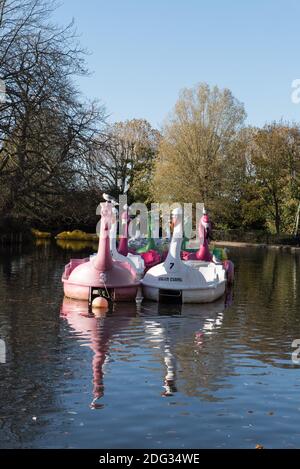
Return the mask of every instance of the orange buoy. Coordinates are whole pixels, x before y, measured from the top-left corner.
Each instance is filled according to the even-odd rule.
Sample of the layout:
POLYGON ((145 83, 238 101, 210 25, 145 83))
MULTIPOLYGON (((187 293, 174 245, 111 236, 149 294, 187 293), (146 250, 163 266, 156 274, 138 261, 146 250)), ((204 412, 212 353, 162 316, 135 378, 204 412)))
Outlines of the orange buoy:
POLYGON ((94 299, 92 303, 92 307, 95 308, 107 309, 108 307, 108 301, 104 298, 99 296, 94 299))

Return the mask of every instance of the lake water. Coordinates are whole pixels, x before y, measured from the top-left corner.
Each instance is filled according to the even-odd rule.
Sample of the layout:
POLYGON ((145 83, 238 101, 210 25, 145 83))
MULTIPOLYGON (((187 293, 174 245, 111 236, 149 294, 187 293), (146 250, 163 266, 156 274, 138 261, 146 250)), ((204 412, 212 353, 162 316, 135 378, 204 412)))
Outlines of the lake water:
POLYGON ((292 341, 300 337, 300 255, 261 249, 231 249, 231 257, 237 266, 235 287, 220 301, 209 305, 171 306, 145 302, 138 312, 134 304, 119 304, 110 312, 98 318, 88 316, 86 307, 63 299, 61 273, 70 257, 85 257, 92 249, 81 250, 76 253, 43 242, 40 246, 2 249, 0 259, 0 362, 0 386, 0 448, 254 448, 258 443, 267 448, 300 448, 300 366, 292 362, 292 341))

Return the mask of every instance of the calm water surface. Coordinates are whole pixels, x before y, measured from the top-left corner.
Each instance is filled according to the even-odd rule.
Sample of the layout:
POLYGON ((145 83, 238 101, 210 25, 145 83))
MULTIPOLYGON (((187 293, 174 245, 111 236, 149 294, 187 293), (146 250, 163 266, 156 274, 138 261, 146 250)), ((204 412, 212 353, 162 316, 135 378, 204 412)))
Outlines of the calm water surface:
POLYGON ((259 249, 231 249, 231 256, 236 265, 236 283, 233 291, 220 301, 210 305, 160 306, 154 303, 144 303, 139 312, 134 305, 118 304, 112 312, 97 318, 88 316, 86 307, 63 299, 61 277, 64 265, 70 257, 83 257, 93 250, 81 250, 77 254, 45 243, 33 248, 27 247, 2 250, 0 257, 0 338, 6 342, 6 363, 0 363, 0 448, 7 448, 167 448, 253 448, 258 443, 270 448, 300 448, 300 366, 291 362, 292 341, 300 336, 300 255, 259 249))

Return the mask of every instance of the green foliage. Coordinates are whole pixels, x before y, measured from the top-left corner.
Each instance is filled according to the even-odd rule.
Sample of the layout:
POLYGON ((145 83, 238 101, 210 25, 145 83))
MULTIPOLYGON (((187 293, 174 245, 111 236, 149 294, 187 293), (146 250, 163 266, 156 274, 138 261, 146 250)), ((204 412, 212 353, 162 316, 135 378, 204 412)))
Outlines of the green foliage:
POLYGON ((128 189, 129 202, 205 202, 217 229, 265 230, 274 233, 293 233, 300 200, 300 125, 281 122, 269 124, 261 128, 244 128, 246 114, 243 104, 236 99, 230 91, 203 83, 182 91, 161 133, 143 119, 134 119, 106 126, 104 108, 95 103, 85 103, 75 85, 75 77, 86 74, 84 54, 77 42, 76 34, 72 24, 65 28, 53 25, 47 20, 56 9, 55 1, 31 0, 25 2, 14 0, 12 10, 9 2, 0 2, 0 76, 5 78, 7 101, 1 104, 0 135, 0 216, 5 217, 20 217, 43 224, 68 224, 93 223, 94 210, 104 190, 116 197, 128 189))
POLYGON ((300 125, 280 122, 268 124, 262 128, 243 128, 245 112, 242 104, 235 99, 229 90, 221 90, 216 87, 212 88, 205 84, 201 84, 193 88, 182 92, 169 119, 165 125, 158 155, 155 161, 152 185, 152 196, 158 202, 203 202, 208 206, 217 228, 228 229, 241 227, 246 230, 267 230, 271 233, 292 233, 295 226, 295 218, 300 198, 300 125))
POLYGON ((252 138, 249 145, 249 156, 252 166, 250 177, 250 183, 256 199, 261 202, 266 224, 271 232, 275 232, 278 234, 283 231, 288 233, 292 232, 296 212, 299 201, 300 151, 300 131, 299 126, 287 124, 281 122, 269 124, 261 129, 253 129, 252 138))

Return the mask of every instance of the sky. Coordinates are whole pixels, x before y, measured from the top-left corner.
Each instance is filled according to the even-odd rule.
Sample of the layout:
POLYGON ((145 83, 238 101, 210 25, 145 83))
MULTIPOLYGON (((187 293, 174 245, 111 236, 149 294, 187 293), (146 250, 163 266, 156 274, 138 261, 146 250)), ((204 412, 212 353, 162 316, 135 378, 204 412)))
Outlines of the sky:
POLYGON ((300 122, 300 103, 294 104, 291 98, 293 81, 300 78, 300 0, 61 0, 61 5, 54 16, 56 23, 65 24, 74 18, 81 44, 91 53, 86 60, 92 76, 78 79, 79 86, 86 97, 99 99, 105 106, 111 122, 135 118, 144 118, 157 128, 161 128, 163 122, 174 106, 181 89, 203 82, 223 88, 229 88, 237 99, 244 103, 247 114, 247 124, 261 126, 268 122, 281 119, 300 122))

